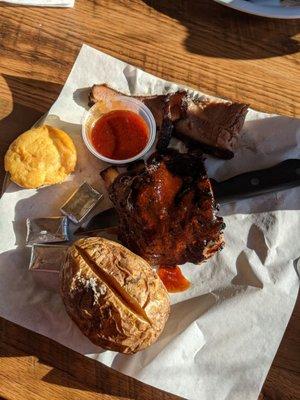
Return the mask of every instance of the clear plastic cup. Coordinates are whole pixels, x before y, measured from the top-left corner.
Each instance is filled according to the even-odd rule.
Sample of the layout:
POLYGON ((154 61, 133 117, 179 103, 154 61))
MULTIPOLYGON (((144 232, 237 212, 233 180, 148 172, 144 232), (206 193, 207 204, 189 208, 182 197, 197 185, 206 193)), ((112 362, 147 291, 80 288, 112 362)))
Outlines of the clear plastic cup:
POLYGON ((151 148, 154 143, 156 136, 156 123, 152 113, 146 105, 137 99, 123 96, 116 96, 113 100, 94 104, 84 115, 82 123, 82 136, 85 144, 91 153, 101 160, 111 164, 120 165, 126 164, 142 158, 151 148), (102 115, 115 110, 128 110, 136 113, 142 117, 147 124, 149 135, 148 141, 144 149, 132 158, 119 160, 106 157, 97 151, 94 147, 91 140, 91 132, 94 125, 102 115))

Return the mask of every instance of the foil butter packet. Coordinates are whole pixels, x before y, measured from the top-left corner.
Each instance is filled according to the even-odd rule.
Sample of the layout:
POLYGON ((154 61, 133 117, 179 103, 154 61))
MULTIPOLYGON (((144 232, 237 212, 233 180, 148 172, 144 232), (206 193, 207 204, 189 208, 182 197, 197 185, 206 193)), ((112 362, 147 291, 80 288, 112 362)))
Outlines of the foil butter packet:
POLYGON ((31 249, 31 255, 29 267, 29 270, 33 270, 39 272, 46 272, 59 273, 66 256, 66 253, 69 247, 65 245, 43 244, 34 244, 31 249))
POLYGON ((104 196, 85 181, 71 196, 64 204, 61 208, 60 211, 66 216, 75 224, 79 224, 84 221, 84 220, 102 198, 104 196))
POLYGON ((42 243, 49 243, 64 242, 69 241, 69 222, 67 216, 61 217, 35 218, 26 218, 26 224, 27 228, 26 245, 30 246, 35 244, 42 243))

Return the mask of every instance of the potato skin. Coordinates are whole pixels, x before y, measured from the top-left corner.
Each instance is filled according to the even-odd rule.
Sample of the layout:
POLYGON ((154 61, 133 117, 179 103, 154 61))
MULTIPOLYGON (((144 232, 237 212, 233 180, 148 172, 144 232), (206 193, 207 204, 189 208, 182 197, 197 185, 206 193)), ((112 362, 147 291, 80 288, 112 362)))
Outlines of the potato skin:
POLYGON ((149 346, 156 341, 164 327, 170 311, 169 296, 162 282, 156 273, 147 262, 118 243, 97 237, 79 239, 69 248, 66 259, 61 272, 61 293, 67 312, 83 333, 95 344, 107 349, 127 354, 132 354, 149 346))

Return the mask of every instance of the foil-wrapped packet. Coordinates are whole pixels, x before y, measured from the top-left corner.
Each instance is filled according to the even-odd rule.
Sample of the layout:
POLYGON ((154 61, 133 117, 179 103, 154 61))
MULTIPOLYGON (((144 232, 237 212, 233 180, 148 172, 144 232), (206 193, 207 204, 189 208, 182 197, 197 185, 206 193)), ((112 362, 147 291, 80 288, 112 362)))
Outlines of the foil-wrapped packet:
POLYGON ((69 222, 67 216, 61 217, 35 218, 33 219, 27 218, 26 222, 27 228, 26 244, 31 245, 41 243, 47 243, 64 242, 69 240, 69 222))
POLYGON ((31 257, 29 266, 29 270, 32 270, 40 272, 48 272, 59 273, 63 263, 65 261, 66 253, 69 247, 65 245, 43 244, 34 244, 31 249, 31 257))
POLYGON ((104 196, 85 181, 72 195, 61 208, 61 212, 69 218, 72 222, 76 224, 80 224, 87 216, 101 199, 104 196))

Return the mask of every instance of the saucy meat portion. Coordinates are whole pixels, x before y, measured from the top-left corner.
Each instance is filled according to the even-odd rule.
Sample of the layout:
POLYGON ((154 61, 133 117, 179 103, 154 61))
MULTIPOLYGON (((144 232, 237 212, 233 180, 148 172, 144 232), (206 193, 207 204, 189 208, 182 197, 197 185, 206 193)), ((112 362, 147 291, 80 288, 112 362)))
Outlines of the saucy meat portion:
POLYGON ((143 169, 134 170, 117 176, 110 171, 106 173, 106 185, 111 176, 111 184, 108 189, 109 195, 116 209, 119 219, 119 238, 122 243, 134 252, 141 256, 153 265, 169 265, 182 264, 186 262, 199 263, 209 258, 224 245, 222 232, 225 226, 221 217, 216 216, 216 206, 211 186, 202 161, 202 155, 190 152, 185 154, 169 149, 164 154, 154 153, 150 158, 143 169))
MULTIPOLYGON (((218 99, 212 99, 202 96, 196 96, 189 94, 187 91, 182 90, 175 92, 162 95, 144 96, 134 96, 140 100, 151 110, 156 122, 158 133, 157 150, 162 153, 166 150, 169 144, 171 137, 174 136, 183 141, 190 148, 200 148, 204 153, 208 153, 220 158, 228 159, 233 157, 241 132, 248 109, 246 104, 218 99)), ((93 104, 104 99, 112 99, 121 93, 102 84, 93 86, 90 95, 90 104, 93 104)))

